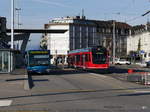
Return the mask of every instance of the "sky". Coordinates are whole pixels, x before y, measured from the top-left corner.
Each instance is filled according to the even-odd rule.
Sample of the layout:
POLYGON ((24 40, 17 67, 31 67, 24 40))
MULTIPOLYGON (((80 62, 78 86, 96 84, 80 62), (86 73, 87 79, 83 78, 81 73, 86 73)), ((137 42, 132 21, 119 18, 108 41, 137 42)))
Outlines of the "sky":
MULTIPOLYGON (((136 25, 145 24, 149 19, 150 21, 150 14, 147 15, 143 17, 141 15, 150 10, 150 0, 14 0, 15 2, 15 7, 20 8, 21 8, 20 13, 20 23, 23 24, 19 27, 21 28, 44 28, 44 24, 48 23, 51 19, 61 17, 72 16, 76 16, 81 15, 82 11, 83 8, 84 10, 84 15, 85 15, 87 19, 102 20, 115 20, 123 22, 126 22, 131 25, 136 25)), ((11 0, 1 0, 0 7, 0 16, 3 16, 7 18, 7 27, 10 28, 11 6, 11 0)), ((39 39, 42 35, 32 35, 30 45, 32 45, 36 47, 39 45, 39 39)), ((16 20, 15 24, 17 23, 17 19, 14 19, 16 20)), ((16 16, 15 17, 17 18, 17 14, 15 14, 16 16)))

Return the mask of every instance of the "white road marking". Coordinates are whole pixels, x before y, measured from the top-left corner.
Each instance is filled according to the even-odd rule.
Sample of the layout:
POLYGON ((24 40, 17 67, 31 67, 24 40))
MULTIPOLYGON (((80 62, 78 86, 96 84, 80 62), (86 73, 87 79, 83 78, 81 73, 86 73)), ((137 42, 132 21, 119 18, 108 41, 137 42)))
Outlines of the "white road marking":
POLYGON ((0 100, 0 107, 5 106, 10 106, 12 102, 12 100, 0 100))
POLYGON ((143 110, 149 108, 146 106, 142 106, 142 108, 143 110))
POLYGON ((150 91, 144 91, 140 90, 142 91, 138 90, 135 90, 135 93, 150 93, 150 91))
POLYGON ((88 73, 92 75, 93 75, 104 78, 107 78, 107 76, 101 75, 99 75, 95 73, 88 73))

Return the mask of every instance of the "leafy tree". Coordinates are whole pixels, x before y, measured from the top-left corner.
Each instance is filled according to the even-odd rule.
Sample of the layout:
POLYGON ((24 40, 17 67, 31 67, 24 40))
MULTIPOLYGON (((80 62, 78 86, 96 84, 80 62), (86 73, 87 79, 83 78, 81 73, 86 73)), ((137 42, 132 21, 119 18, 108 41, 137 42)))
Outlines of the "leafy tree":
POLYGON ((141 39, 140 37, 138 44, 137 52, 139 52, 141 49, 141 39))
POLYGON ((41 49, 47 49, 47 38, 46 37, 42 37, 40 44, 41 49))

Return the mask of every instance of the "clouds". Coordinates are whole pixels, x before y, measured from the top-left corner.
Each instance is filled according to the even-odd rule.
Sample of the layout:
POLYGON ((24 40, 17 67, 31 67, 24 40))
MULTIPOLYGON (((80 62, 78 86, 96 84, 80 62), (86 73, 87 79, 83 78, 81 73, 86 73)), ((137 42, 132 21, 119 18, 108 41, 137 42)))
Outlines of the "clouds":
POLYGON ((45 0, 31 0, 37 2, 48 5, 52 5, 56 6, 61 7, 69 8, 70 6, 63 4, 65 3, 55 2, 57 1, 53 2, 55 1, 45 0))

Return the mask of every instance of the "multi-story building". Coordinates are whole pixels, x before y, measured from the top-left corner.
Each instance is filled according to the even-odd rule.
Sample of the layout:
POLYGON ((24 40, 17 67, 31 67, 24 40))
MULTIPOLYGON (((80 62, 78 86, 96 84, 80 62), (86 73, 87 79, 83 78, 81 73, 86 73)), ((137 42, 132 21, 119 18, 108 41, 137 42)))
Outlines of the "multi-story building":
POLYGON ((112 56, 113 48, 113 34, 115 34, 116 47, 115 48, 116 57, 126 57, 127 55, 127 38, 131 33, 131 28, 133 28, 129 25, 125 23, 121 22, 113 21, 94 21, 96 23, 97 27, 96 26, 97 32, 96 31, 97 37, 100 41, 100 45, 102 45, 108 49, 110 54, 110 56, 112 56), (113 33, 113 29, 115 29, 114 31, 113 33), (113 23, 113 22, 114 22, 114 26, 113 23))
POLYGON ((133 27, 132 29, 132 33, 127 39, 127 54, 130 54, 132 52, 138 52, 136 53, 140 54, 144 61, 149 61, 150 59, 150 23, 145 24, 147 25, 138 25, 133 27))
POLYGON ((46 48, 51 50, 51 54, 55 56, 65 56, 69 50, 84 48, 97 45, 102 45, 108 49, 110 53, 110 55, 112 55, 113 47, 112 41, 113 39, 113 28, 115 28, 116 46, 116 51, 117 57, 124 56, 127 54, 127 49, 126 51, 127 43, 127 36, 129 36, 129 31, 130 33, 131 26, 125 23, 117 22, 115 20, 115 26, 113 26, 113 21, 104 21, 92 20, 88 20, 84 17, 82 17, 76 16, 78 17, 74 17, 58 18, 54 19, 47 24, 45 24, 45 29, 66 29, 67 31, 66 33, 62 34, 45 34, 43 40, 48 42, 41 45, 46 45, 48 47, 46 48))

